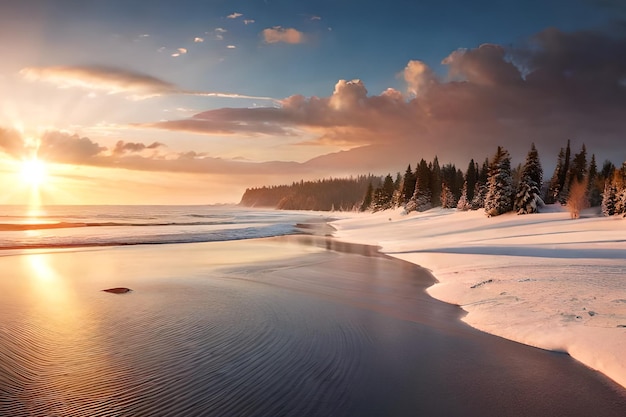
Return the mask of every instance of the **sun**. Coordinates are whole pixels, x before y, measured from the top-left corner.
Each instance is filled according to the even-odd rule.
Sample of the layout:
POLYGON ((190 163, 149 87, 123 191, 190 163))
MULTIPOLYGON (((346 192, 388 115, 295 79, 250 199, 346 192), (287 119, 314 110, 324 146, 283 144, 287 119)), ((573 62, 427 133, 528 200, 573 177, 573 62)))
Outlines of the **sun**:
POLYGON ((45 162, 34 157, 30 159, 24 160, 22 161, 20 170, 20 174, 22 181, 34 187, 37 187, 45 183, 48 177, 47 170, 45 162))

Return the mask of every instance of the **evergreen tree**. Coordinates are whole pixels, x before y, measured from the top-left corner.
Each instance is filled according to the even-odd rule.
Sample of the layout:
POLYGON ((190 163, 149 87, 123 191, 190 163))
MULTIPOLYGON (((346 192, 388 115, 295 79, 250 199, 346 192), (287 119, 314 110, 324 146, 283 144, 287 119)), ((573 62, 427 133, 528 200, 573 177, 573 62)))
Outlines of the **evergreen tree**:
POLYGON ((487 192, 487 188, 486 184, 482 184, 477 181, 474 188, 474 197, 473 197, 470 205, 472 210, 476 210, 484 208, 484 203, 487 192))
POLYGON ((601 196, 602 192, 602 185, 603 181, 598 172, 595 158, 595 154, 592 154, 591 159, 589 166, 588 173, 588 186, 589 204, 592 208, 600 205, 602 200, 601 196))
POLYGON ((456 207, 456 201, 452 192, 448 185, 444 183, 442 186, 441 197, 440 196, 441 202, 441 206, 444 208, 452 208, 456 207))
POLYGON ((430 179, 430 183, 431 203, 433 207, 440 205, 440 199, 442 187, 442 183, 441 170, 437 156, 435 156, 430 170, 431 174, 430 179))
POLYGON ((527 157, 524 165, 521 171, 521 179, 518 187, 514 205, 514 209, 519 214, 537 213, 539 206, 543 205, 543 201, 540 197, 540 187, 543 180, 543 172, 535 145, 533 143, 527 157))
POLYGON ((471 209, 471 200, 469 200, 468 193, 468 181, 465 181, 463 185, 462 192, 457 204, 457 209, 462 211, 466 211, 471 209))
POLYGON ((548 189, 544 199, 547 204, 553 204, 557 202, 562 189, 561 179, 564 175, 565 156, 565 152, 563 148, 561 148, 557 159, 557 163, 553 174, 549 183, 548 189))
POLYGON ((416 184, 414 192, 406 208, 407 212, 415 210, 420 211, 424 211, 432 208, 431 197, 432 197, 431 190, 432 176, 431 169, 424 159, 421 159, 416 168, 415 174, 416 178, 416 184))
POLYGON ((404 175, 403 181, 402 194, 402 203, 404 204, 408 203, 414 192, 415 188, 416 181, 416 177, 411 168, 411 165, 408 165, 404 175))
POLYGON ((478 180, 478 168, 476 164, 472 158, 465 174, 465 179, 464 188, 466 188, 467 193, 466 197, 467 201, 471 202, 474 196, 474 191, 475 185, 478 180))
POLYGON ((377 188, 374 193, 372 207, 372 211, 379 211, 388 209, 392 208, 394 191, 395 190, 393 177, 389 173, 385 178, 381 187, 377 188))
POLYGON ((360 207, 360 211, 363 212, 369 210, 372 204, 373 192, 374 192, 372 182, 370 181, 367 188, 363 201, 360 207))
POLYGON ((490 165, 488 183, 488 188, 485 200, 485 211, 488 216, 496 216, 511 211, 513 206, 513 192, 511 170, 511 162, 509 152, 498 145, 497 151, 490 165))
POLYGON ((605 181, 605 185, 601 205, 601 211, 604 216, 611 216, 615 214, 616 199, 616 195, 617 191, 612 179, 608 179, 605 181))

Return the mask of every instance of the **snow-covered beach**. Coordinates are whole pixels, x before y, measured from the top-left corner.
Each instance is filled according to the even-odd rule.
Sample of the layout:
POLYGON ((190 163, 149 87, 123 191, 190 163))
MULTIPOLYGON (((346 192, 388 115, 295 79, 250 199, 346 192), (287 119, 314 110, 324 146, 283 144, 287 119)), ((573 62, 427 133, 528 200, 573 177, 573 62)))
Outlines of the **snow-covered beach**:
POLYGON ((461 212, 454 210, 435 209, 420 213, 405 214, 402 209, 351 216, 332 222, 337 240, 378 245, 385 254, 417 264, 430 270, 439 282, 428 289, 429 294, 438 299, 461 306, 468 313, 462 320, 478 329, 526 344, 546 349, 565 352, 586 365, 601 372, 626 388, 626 220, 614 217, 610 218, 590 214, 571 221, 569 213, 555 206, 547 206, 543 213, 519 216, 512 213, 490 218, 486 217, 483 211, 461 212))

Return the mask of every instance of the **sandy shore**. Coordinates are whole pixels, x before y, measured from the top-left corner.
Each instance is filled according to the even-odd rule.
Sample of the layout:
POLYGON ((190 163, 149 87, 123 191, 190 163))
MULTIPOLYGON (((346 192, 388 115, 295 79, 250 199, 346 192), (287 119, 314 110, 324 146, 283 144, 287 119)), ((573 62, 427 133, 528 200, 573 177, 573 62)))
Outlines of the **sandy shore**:
POLYGON ((0 415, 126 416, 233 415, 268 416, 416 416, 526 416, 530 415, 619 416, 626 406, 626 396, 618 385, 564 355, 539 350, 482 333, 461 322, 462 309, 430 298, 424 290, 435 282, 427 272, 409 263, 377 255, 373 248, 309 236, 292 236, 281 238, 230 242, 42 251, 4 251, 0 265, 0 415), (110 294, 101 290, 116 287, 132 288, 128 294, 110 294))

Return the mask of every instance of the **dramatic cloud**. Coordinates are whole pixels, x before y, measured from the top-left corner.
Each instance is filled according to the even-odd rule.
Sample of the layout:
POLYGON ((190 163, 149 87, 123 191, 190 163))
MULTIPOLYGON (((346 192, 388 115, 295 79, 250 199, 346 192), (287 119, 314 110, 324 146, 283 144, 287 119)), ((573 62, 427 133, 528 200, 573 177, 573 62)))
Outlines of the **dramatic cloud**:
POLYGON ((255 133, 282 135, 305 131, 316 136, 315 142, 362 148, 316 160, 352 162, 351 157, 358 154, 362 162, 369 158, 381 161, 391 155, 400 159, 398 163, 421 156, 431 157, 436 153, 445 158, 464 161, 470 157, 480 158, 492 154, 497 145, 504 145, 515 155, 525 155, 532 141, 550 157, 570 138, 577 147, 584 142, 599 158, 626 158, 626 116, 626 39, 599 32, 580 32, 568 33, 550 28, 536 35, 524 47, 510 48, 487 44, 471 49, 454 51, 442 62, 448 66, 449 73, 445 79, 439 79, 430 68, 420 61, 410 61, 402 73, 411 97, 407 98, 397 90, 389 89, 378 95, 369 95, 362 81, 340 80, 329 97, 307 97, 295 95, 282 100, 279 108, 223 108, 200 113, 189 119, 152 125, 161 128, 190 130, 212 134, 225 131, 247 135, 255 133))
POLYGON ((403 78, 407 85, 407 92, 416 96, 424 92, 432 85, 437 82, 437 78, 435 74, 427 65, 420 61, 416 60, 410 60, 402 73, 403 78))
POLYGON ((45 160, 63 163, 80 164, 84 163, 102 152, 106 150, 106 148, 97 144, 87 137, 81 137, 62 132, 53 131, 44 133, 40 140, 38 151, 38 156, 45 160))
MULTIPOLYGON (((21 69, 20 74, 26 79, 32 81, 44 81, 57 85, 62 88, 77 87, 92 90, 104 91, 109 94, 128 93, 132 99, 143 99, 158 96, 177 94, 184 95, 231 98, 238 98, 264 100, 273 100, 273 98, 242 95, 233 93, 211 92, 187 90, 182 89, 173 84, 145 74, 122 69, 102 66, 53 66, 51 67, 32 67, 21 69)), ((180 47, 177 54, 182 54, 188 51, 180 47)))
POLYGON ((305 40, 304 34, 296 29, 290 28, 283 28, 277 25, 276 27, 264 29, 262 33, 265 43, 277 43, 281 42, 291 44, 296 44, 303 43, 305 40))

